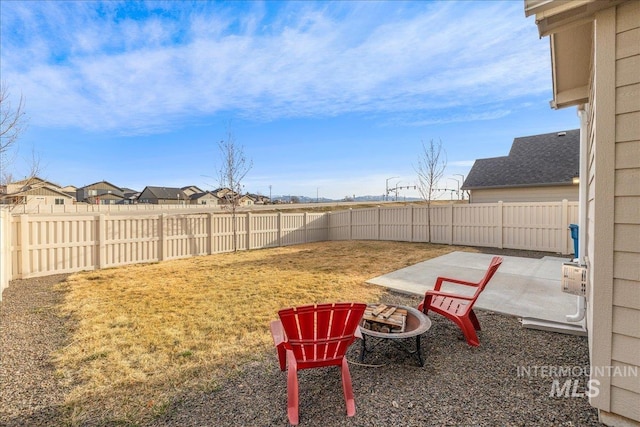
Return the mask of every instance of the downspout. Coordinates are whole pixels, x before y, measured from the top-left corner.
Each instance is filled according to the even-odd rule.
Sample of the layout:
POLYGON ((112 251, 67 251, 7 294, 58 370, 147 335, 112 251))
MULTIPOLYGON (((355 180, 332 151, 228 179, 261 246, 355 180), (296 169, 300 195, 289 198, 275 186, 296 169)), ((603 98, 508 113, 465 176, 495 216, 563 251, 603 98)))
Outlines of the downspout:
MULTIPOLYGON (((587 188, 587 181, 588 177, 587 166, 587 110, 588 106, 584 104, 577 108, 580 122, 579 182, 579 217, 578 240, 578 254, 576 254, 576 262, 580 265, 585 266, 587 226, 587 199, 588 195, 587 188)), ((565 319, 569 322, 579 322, 584 319, 586 311, 586 296, 577 296, 577 312, 573 315, 567 315, 565 319)))
POLYGON ((578 109, 578 113, 580 120, 580 155, 579 186, 579 229, 578 262, 581 266, 586 264, 587 228, 587 209, 588 187, 588 161, 587 156, 588 144, 587 137, 588 133, 587 128, 588 104, 584 104, 578 109))

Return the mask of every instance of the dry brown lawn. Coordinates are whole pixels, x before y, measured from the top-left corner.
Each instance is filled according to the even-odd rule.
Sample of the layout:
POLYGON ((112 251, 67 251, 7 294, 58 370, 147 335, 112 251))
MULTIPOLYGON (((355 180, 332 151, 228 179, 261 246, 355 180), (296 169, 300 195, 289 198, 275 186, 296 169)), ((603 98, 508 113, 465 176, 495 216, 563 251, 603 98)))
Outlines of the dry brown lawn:
POLYGON ((314 303, 338 301, 376 301, 384 291, 381 287, 364 284, 366 280, 424 260, 462 249, 471 251, 475 249, 419 243, 350 241, 317 243, 287 247, 216 255, 74 274, 62 285, 67 293, 62 314, 72 317, 74 326, 69 344, 56 355, 59 376, 74 387, 66 402, 72 424, 115 423, 135 424, 162 414, 172 399, 188 388, 215 390, 218 380, 231 373, 240 365, 262 356, 273 348, 268 326, 280 308, 314 303))

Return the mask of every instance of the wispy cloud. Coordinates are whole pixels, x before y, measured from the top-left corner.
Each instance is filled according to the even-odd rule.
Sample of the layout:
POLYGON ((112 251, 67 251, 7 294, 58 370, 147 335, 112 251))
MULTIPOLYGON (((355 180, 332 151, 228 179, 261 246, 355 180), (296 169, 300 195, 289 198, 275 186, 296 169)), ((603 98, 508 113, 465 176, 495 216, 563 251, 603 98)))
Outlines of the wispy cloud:
POLYGON ((213 3, 173 4, 69 2, 6 2, 2 8, 1 61, 3 80, 26 95, 33 124, 125 133, 157 133, 223 112, 263 121, 286 117, 328 117, 349 112, 386 115, 387 119, 419 125, 474 120, 488 120, 510 114, 502 103, 543 92, 548 88, 547 46, 536 38, 534 25, 522 18, 522 4, 515 2, 367 3, 213 3), (467 115, 450 116, 446 106, 469 106, 467 115), (482 104, 485 111, 472 111, 472 106, 482 104))

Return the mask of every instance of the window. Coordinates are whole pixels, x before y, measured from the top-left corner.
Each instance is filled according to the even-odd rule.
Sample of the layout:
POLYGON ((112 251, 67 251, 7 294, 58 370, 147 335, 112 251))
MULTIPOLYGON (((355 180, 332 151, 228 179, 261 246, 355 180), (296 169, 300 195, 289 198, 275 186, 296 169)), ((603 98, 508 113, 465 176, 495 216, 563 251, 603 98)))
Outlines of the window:
POLYGON ((56 198, 55 201, 55 205, 64 205, 64 199, 62 199, 56 198))

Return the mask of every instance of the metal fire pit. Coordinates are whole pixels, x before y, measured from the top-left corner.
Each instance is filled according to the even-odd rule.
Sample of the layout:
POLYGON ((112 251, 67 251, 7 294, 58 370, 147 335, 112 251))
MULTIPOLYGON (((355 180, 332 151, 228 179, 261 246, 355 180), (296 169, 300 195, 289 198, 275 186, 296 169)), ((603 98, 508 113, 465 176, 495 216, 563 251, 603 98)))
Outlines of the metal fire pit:
POLYGON ((378 339, 378 343, 383 340, 391 340, 391 342, 411 355, 415 354, 418 360, 420 366, 424 366, 420 344, 420 336, 431 328, 431 321, 425 314, 414 308, 400 305, 395 307, 407 310, 405 328, 404 332, 392 332, 386 333, 372 330, 365 328, 361 325, 359 328, 362 335, 362 347, 360 359, 363 363, 367 352, 371 352, 376 343, 375 342, 369 347, 367 347, 367 337, 378 339), (415 350, 404 345, 404 340, 408 339, 415 337, 415 350))

